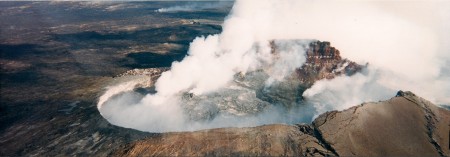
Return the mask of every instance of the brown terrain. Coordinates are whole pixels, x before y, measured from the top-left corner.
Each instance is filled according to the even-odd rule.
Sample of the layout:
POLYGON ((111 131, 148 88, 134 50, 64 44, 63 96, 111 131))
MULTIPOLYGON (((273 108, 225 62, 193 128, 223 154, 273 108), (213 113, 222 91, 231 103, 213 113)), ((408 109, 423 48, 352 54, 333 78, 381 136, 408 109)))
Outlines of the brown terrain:
POLYGON ((361 70, 364 67, 346 59, 341 58, 339 50, 331 46, 330 42, 324 41, 323 42, 319 41, 310 43, 306 53, 307 57, 306 63, 300 68, 296 71, 301 81, 306 84, 311 85, 316 81, 322 79, 331 79, 337 76, 343 74, 347 75, 351 75, 361 70))
MULTIPOLYGON (((323 79, 332 79, 337 76, 341 75, 345 75, 349 76, 360 71, 365 67, 354 62, 348 60, 340 56, 339 50, 331 46, 331 43, 326 41, 320 41, 316 40, 314 41, 308 41, 309 45, 305 45, 306 49, 306 62, 301 67, 297 68, 293 74, 287 77, 284 81, 277 84, 274 84, 269 87, 264 87, 257 91, 257 96, 262 100, 275 104, 282 104, 287 107, 293 107, 292 103, 295 102, 295 104, 301 103, 303 100, 302 95, 304 91, 312 86, 314 82, 323 79)), ((280 50, 276 40, 271 42, 272 53, 276 57, 280 50)), ((299 41, 303 40, 290 40, 294 42, 299 41)))
MULTIPOLYGON (((307 47, 306 52, 306 63, 296 70, 296 79, 299 79, 301 83, 308 87, 312 85, 316 81, 322 79, 331 79, 339 75, 343 74, 347 75, 351 75, 361 70, 364 67, 356 63, 341 57, 339 50, 334 47, 332 47, 330 42, 326 41, 317 41, 311 41, 307 47)), ((278 46, 276 45, 276 41, 271 41, 272 54, 277 54, 279 50, 278 46)))
POLYGON ((450 111, 436 106, 428 101, 409 92, 405 92, 399 91, 396 97, 390 99, 382 102, 361 104, 341 112, 334 111, 321 115, 313 122, 313 126, 319 131, 325 141, 334 149, 336 153, 342 156, 450 156, 449 143, 450 119, 450 111))
POLYGON ((450 156, 449 143, 450 111, 438 107, 424 99, 417 96, 410 92, 399 91, 397 96, 385 101, 362 104, 343 111, 333 111, 322 114, 310 125, 303 124, 293 125, 276 124, 247 128, 224 128, 189 132, 163 133, 134 142, 119 149, 114 155, 121 156, 241 156, 450 156))

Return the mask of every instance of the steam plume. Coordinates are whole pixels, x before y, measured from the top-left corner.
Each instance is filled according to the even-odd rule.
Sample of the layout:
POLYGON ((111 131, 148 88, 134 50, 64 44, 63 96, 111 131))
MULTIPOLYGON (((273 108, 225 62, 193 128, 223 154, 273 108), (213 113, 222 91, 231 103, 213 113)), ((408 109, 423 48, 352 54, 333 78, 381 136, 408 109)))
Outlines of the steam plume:
POLYGON ((176 131, 231 126, 248 126, 279 122, 294 123, 310 121, 313 115, 317 115, 326 111, 336 109, 340 110, 367 101, 374 101, 386 99, 394 95, 396 90, 410 90, 436 103, 450 103, 450 79, 449 75, 450 55, 450 31, 450 1, 317 1, 301 0, 297 1, 285 0, 237 0, 223 25, 223 33, 197 38, 191 43, 187 56, 180 62, 174 62, 170 71, 163 73, 156 83, 156 94, 140 95, 133 93, 111 95, 105 103, 99 103, 100 112, 113 124, 149 131, 176 131), (274 60, 271 56, 268 41, 273 39, 317 39, 331 41, 341 52, 342 56, 363 64, 368 62, 369 66, 364 72, 350 77, 344 76, 329 80, 319 81, 304 93, 308 106, 293 109, 287 112, 297 117, 286 121, 282 120, 285 112, 277 108, 243 120, 235 117, 220 117, 208 122, 195 122, 189 123, 181 108, 182 93, 188 92, 197 95, 206 95, 229 87, 234 75, 268 67, 273 68, 266 81, 268 87, 272 82, 283 80, 292 70, 301 66, 304 62, 304 48, 287 43, 280 59, 274 60))

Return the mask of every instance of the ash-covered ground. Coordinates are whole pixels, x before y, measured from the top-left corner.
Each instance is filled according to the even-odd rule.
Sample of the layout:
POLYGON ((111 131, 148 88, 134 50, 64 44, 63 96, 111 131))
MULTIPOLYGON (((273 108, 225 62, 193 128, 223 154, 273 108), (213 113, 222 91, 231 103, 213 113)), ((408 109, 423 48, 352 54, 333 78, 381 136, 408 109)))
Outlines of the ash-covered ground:
POLYGON ((114 77, 130 69, 139 68, 166 67, 176 60, 181 60, 186 54, 189 43, 197 36, 221 33, 221 24, 231 8, 233 2, 67 2, 0 2, 0 135, 0 155, 45 155, 64 154, 69 155, 106 154, 119 145, 151 134, 128 129, 124 129, 111 125, 99 114, 96 104, 105 87, 115 81, 114 77), (169 8, 175 6, 188 6, 183 10, 179 11, 157 12, 162 8, 169 8), (207 3, 209 7, 198 8, 194 11, 186 8, 198 5, 196 3, 207 3))

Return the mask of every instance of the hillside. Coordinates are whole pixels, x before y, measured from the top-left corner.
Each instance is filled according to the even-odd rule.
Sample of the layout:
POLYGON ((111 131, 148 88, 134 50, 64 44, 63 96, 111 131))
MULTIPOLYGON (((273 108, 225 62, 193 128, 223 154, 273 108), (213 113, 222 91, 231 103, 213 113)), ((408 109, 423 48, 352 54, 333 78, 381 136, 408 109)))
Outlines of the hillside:
POLYGON ((164 133, 155 135, 120 148, 115 155, 122 156, 205 156, 214 155, 218 156, 235 155, 268 156, 336 156, 449 156, 450 152, 447 148, 449 144, 449 137, 450 111, 438 107, 424 99, 417 96, 410 92, 399 91, 397 96, 385 101, 362 104, 343 111, 333 111, 322 114, 310 125, 303 124, 295 125, 289 125, 277 124, 246 128, 225 128, 188 132, 164 133))

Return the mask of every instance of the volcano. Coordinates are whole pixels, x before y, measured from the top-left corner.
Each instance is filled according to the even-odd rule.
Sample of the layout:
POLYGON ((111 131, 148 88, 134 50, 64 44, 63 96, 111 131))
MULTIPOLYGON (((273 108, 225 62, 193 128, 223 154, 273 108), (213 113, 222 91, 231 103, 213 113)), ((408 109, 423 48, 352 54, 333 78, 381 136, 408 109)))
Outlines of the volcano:
POLYGON ((238 128, 226 128, 206 130, 192 132, 166 133, 151 137, 131 143, 118 149, 115 155, 122 156, 174 156, 178 155, 199 156, 221 156, 238 155, 261 156, 400 156, 404 155, 413 156, 449 156, 450 152, 446 147, 449 143, 449 137, 448 133, 450 121, 450 111, 437 107, 428 101, 410 92, 399 91, 395 97, 385 101, 365 103, 342 111, 333 111, 322 114, 310 125, 306 124, 289 125, 275 124, 256 127, 238 128))
MULTIPOLYGON (((252 71, 235 73, 233 80, 225 86, 215 91, 200 95, 184 91, 179 94, 181 113, 187 120, 180 130, 193 130, 222 127, 252 126, 275 123, 284 123, 293 124, 302 122, 309 123, 313 118, 314 112, 311 106, 304 102, 302 95, 304 91, 312 86, 316 81, 324 79, 332 79, 341 75, 350 76, 363 70, 364 66, 348 60, 340 56, 339 50, 331 46, 330 42, 302 40, 270 40, 271 53, 274 63, 252 71), (274 68, 278 62, 283 62, 280 55, 293 47, 300 47, 304 48, 305 63, 292 71, 285 77, 279 80, 272 79, 271 73, 278 69, 274 68), (200 125, 200 127, 186 127, 186 125, 200 125)), ((102 115, 112 123, 121 126, 134 128, 145 131, 177 131, 168 129, 155 130, 155 124, 147 121, 140 126, 136 125, 135 119, 144 118, 135 116, 136 111, 126 109, 133 108, 139 105, 129 105, 125 103, 135 103, 142 99, 148 94, 155 94, 154 82, 169 68, 152 68, 150 69, 139 69, 131 70, 119 75, 119 78, 126 78, 131 76, 135 79, 128 79, 121 85, 116 85, 122 89, 112 88, 103 95, 98 105, 102 115), (123 121, 131 116, 135 118, 128 118, 134 123, 123 121), (118 105, 125 109, 115 109, 118 105)))
POLYGON ((450 6, 448 1, 432 0, 402 1, 378 1, 300 0, 294 1, 252 0, 213 2, 195 1, 144 1, 140 2, 72 1, 68 2, 10 1, 0 2, 0 156, 450 156, 449 145, 450 60, 449 33, 450 6))

